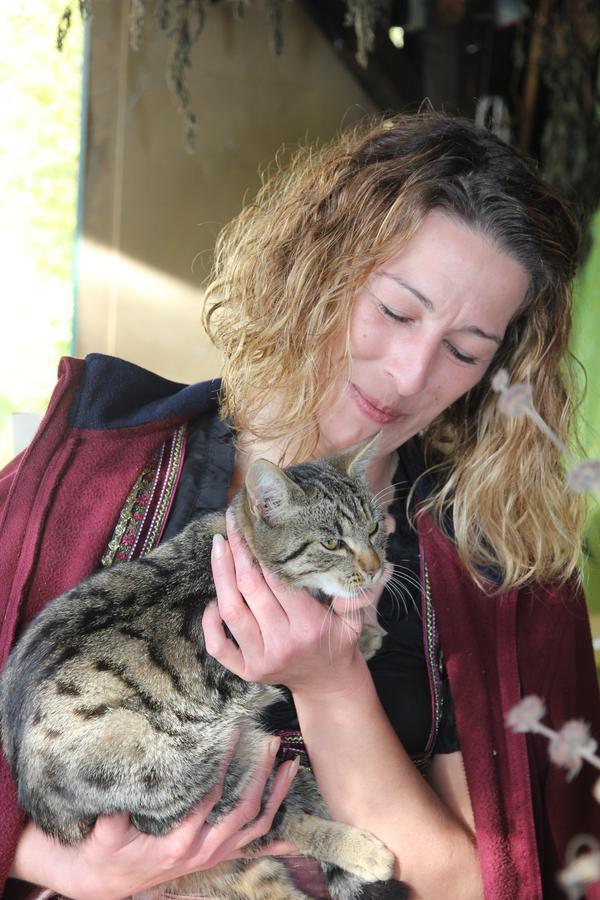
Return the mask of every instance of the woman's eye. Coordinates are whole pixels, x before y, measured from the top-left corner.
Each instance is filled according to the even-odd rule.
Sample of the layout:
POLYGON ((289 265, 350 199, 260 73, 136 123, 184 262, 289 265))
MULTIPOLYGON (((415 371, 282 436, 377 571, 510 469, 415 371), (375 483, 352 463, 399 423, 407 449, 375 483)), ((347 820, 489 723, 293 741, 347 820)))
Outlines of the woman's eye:
POLYGON ((393 310, 383 304, 380 304, 380 308, 384 315, 393 320, 404 324, 409 323, 413 321, 410 317, 404 316, 393 310))
POLYGON ((373 537, 377 532, 379 529, 379 524, 377 521, 371 528, 368 533, 368 537, 373 537))
POLYGON ((446 345, 453 356, 460 361, 470 365, 474 365, 478 362, 477 358, 466 355, 462 353, 450 343, 446 341, 446 345))
POLYGON ((331 538, 322 541, 322 546, 331 551, 339 549, 341 545, 341 541, 335 538, 331 538))
MULTIPOLYGON (((380 302, 380 308, 383 314, 394 321, 402 324, 409 325, 413 323, 414 319, 408 316, 402 315, 396 311, 391 309, 384 304, 380 302)), ((452 355, 459 361, 469 365, 475 365, 481 361, 477 358, 462 353, 448 341, 444 342, 452 355)))

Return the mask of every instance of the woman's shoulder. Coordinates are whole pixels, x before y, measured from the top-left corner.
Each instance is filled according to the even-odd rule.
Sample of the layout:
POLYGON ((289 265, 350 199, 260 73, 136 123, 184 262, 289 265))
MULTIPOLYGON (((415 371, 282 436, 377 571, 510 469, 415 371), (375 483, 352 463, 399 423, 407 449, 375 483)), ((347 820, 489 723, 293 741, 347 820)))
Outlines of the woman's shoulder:
POLYGON ((219 379, 211 379, 189 385, 171 380, 126 360, 98 353, 86 356, 70 413, 70 426, 77 428, 105 429, 145 425, 154 421, 174 419, 185 420, 204 412, 218 408, 218 399, 221 383, 219 379))

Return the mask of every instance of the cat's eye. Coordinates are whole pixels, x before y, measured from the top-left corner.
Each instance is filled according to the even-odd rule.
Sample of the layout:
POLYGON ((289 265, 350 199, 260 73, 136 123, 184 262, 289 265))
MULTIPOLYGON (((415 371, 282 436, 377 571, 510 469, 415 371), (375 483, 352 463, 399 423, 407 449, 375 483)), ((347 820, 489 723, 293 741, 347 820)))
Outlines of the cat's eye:
POLYGON ((371 528, 368 533, 368 537, 373 537, 377 532, 379 529, 379 524, 377 521, 371 528))
POLYGON ((341 541, 336 538, 331 538, 321 541, 323 547, 331 551, 339 549, 341 545, 341 541))

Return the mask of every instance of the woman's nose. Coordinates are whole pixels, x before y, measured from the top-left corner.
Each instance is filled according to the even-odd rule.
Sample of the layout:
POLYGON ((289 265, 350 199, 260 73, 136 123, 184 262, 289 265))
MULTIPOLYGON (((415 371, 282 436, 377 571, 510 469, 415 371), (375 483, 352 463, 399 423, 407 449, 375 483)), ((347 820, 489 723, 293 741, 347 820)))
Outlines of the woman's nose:
POLYGON ((407 397, 415 395, 422 391, 426 385, 433 362, 435 350, 417 337, 412 341, 406 342, 400 350, 396 348, 394 353, 386 361, 385 370, 388 375, 394 379, 395 387, 398 394, 407 397))

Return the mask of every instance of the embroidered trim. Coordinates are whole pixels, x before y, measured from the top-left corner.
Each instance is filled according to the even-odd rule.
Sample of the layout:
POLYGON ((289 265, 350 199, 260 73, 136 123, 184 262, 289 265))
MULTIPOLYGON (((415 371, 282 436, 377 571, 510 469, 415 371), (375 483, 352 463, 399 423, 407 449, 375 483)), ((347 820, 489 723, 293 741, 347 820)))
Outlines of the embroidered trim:
POLYGON ((158 448, 151 463, 142 470, 131 490, 125 502, 106 550, 101 560, 101 566, 107 567, 118 561, 134 559, 145 555, 158 543, 172 502, 180 470, 185 445, 186 425, 182 425, 158 448))
POLYGON ((299 757, 301 767, 310 768, 310 763, 301 732, 290 730, 275 731, 275 734, 280 737, 280 745, 278 750, 277 757, 281 762, 299 757))
POLYGON ((153 463, 143 469, 133 486, 120 513, 118 520, 101 562, 102 567, 108 567, 116 561, 126 560, 132 546, 134 545, 139 528, 150 500, 156 471, 156 463, 153 459, 153 463))
POLYGON ((186 425, 182 425, 175 431, 171 437, 161 448, 161 453, 154 488, 152 501, 149 506, 138 534, 136 544, 129 558, 137 558, 145 555, 156 546, 160 539, 173 498, 178 479, 185 446, 186 425))
POLYGON ((423 754, 411 758, 420 769, 424 769, 428 766, 438 734, 442 715, 443 703, 440 675, 440 659, 439 642, 434 608, 432 602, 427 566, 421 548, 422 562, 423 609, 423 631, 425 655, 430 684, 432 708, 432 725, 428 741, 423 754))

